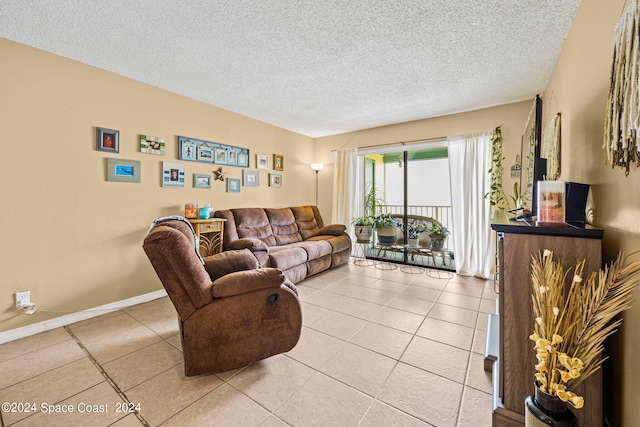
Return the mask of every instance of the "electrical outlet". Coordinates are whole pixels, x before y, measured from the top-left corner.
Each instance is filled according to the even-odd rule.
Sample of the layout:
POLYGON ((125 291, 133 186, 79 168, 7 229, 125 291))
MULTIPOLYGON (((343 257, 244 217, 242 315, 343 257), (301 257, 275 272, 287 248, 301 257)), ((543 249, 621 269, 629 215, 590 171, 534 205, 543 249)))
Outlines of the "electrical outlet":
POLYGON ((16 292, 16 308, 20 309, 25 305, 30 303, 30 292, 31 291, 28 290, 24 291, 16 292))

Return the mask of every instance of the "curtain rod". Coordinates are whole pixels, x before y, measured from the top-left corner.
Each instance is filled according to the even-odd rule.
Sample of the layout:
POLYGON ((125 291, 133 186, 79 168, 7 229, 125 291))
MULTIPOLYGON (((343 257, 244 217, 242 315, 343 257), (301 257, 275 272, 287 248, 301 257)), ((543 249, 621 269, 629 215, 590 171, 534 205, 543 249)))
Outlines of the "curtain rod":
MULTIPOLYGON (((357 147, 359 151, 360 150, 374 148, 380 148, 387 147, 400 146, 411 145, 423 142, 436 141, 442 141, 447 139, 446 135, 441 137, 437 137, 418 139, 414 140, 393 142, 376 145, 361 146, 357 147)), ((332 152, 338 151, 337 149, 333 149, 332 152)))

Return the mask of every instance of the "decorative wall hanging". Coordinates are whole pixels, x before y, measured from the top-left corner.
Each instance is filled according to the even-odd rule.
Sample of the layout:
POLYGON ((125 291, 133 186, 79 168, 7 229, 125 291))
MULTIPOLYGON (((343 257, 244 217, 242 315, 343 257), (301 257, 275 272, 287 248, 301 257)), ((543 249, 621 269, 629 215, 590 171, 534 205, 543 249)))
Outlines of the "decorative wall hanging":
POLYGON ((240 192, 240 179, 232 178, 227 178, 227 192, 240 192))
POLYGON ((212 179, 211 175, 203 174, 193 174, 193 184, 194 188, 211 188, 211 185, 212 179))
POLYGON ((185 176, 185 169, 184 165, 180 163, 170 162, 163 162, 163 168, 162 179, 163 187, 176 188, 184 188, 185 176))
POLYGON ((277 154, 273 154, 273 169, 279 171, 283 171, 284 169, 284 165, 283 167, 284 160, 283 155, 277 154))
POLYGON ((640 146, 638 142, 640 93, 638 86, 638 67, 640 63, 640 42, 638 35, 640 28, 640 6, 637 0, 631 0, 617 24, 614 48, 611 80, 605 119, 603 148, 606 152, 606 163, 612 167, 619 167, 625 170, 625 176, 629 175, 630 165, 634 162, 640 167, 640 146))
POLYGON ((219 169, 213 171, 214 175, 214 179, 217 180, 224 181, 225 173, 224 171, 223 173, 222 167, 217 168, 219 169))
POLYGON ((140 182, 141 161, 112 158, 107 158, 107 181, 118 182, 140 182))
POLYGON ((256 168, 258 169, 267 170, 268 168, 268 156, 266 155, 257 154, 256 157, 256 168))
POLYGON ((547 125, 543 131, 541 143, 541 152, 540 157, 547 159, 547 180, 556 180, 560 175, 561 168, 560 167, 561 138, 560 133, 561 115, 559 112, 547 125))
POLYGON ((492 149, 491 154, 492 160, 490 172, 490 177, 491 181, 490 186, 491 191, 484 196, 489 199, 490 205, 499 210, 505 210, 509 208, 509 202, 505 195, 503 187, 503 166, 502 162, 503 158, 503 140, 501 132, 501 126, 499 126, 494 129, 491 137, 492 149))
POLYGON ((179 159, 184 160, 242 167, 249 167, 249 149, 238 147, 181 136, 179 136, 179 159))
POLYGON ((160 137, 155 137, 147 135, 140 135, 140 152, 144 153, 160 155, 165 155, 165 139, 160 137))
POLYGON ((115 153, 119 153, 119 131, 110 129, 97 127, 96 130, 96 150, 101 151, 105 151, 115 153))
POLYGON ((250 170, 243 170, 243 185, 246 186, 259 186, 260 184, 259 177, 259 173, 258 171, 250 170))

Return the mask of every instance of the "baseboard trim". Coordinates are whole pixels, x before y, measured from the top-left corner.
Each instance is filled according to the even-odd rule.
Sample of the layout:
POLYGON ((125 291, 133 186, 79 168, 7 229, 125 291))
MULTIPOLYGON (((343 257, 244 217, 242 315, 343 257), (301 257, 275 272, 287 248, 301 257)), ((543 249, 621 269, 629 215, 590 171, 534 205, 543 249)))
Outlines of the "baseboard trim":
POLYGON ((42 332, 64 326, 121 309, 167 296, 166 290, 160 290, 107 304, 97 307, 66 315, 29 325, 2 332, 0 332, 0 344, 12 341, 42 332))

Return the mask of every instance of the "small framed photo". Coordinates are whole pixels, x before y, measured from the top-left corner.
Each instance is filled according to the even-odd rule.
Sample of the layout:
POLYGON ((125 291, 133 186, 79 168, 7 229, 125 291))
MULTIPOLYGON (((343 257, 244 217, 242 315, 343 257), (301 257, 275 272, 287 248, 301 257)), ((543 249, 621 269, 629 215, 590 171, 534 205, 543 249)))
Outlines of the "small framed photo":
POLYGON ((105 151, 115 153, 119 153, 119 131, 111 129, 96 127, 96 150, 101 151, 105 151))
POLYGON ((283 165, 284 160, 283 155, 277 154, 273 154, 273 169, 279 171, 283 171, 284 169, 284 163, 283 165))
POLYGON ((268 156, 266 155, 256 154, 256 167, 257 169, 266 170, 268 169, 268 156))
POLYGON ((163 187, 174 188, 184 188, 185 180, 185 169, 184 164, 172 162, 163 162, 163 166, 162 179, 163 187))
POLYGON ((269 176, 269 186, 274 187, 281 187, 282 185, 282 174, 278 174, 270 173, 269 176))
POLYGON ((242 167, 249 167, 249 150, 247 149, 241 149, 238 154, 237 166, 242 167))
POLYGON ((243 185, 246 186, 258 186, 260 185, 259 180, 259 172, 254 170, 243 170, 243 185))
POLYGON ((183 137, 179 137, 179 144, 180 148, 179 159, 184 160, 197 161, 197 144, 193 141, 187 138, 183 137))
POLYGON ((115 158, 107 158, 107 181, 116 182, 140 182, 141 161, 119 159, 115 158))
POLYGON ((240 179, 232 178, 227 178, 227 192, 240 192, 240 179))
POLYGON ((211 175, 203 174, 195 174, 194 172, 193 177, 193 184, 194 188, 211 188, 212 177, 211 175))
POLYGON ((228 156, 227 163, 228 165, 237 166, 238 164, 238 150, 231 148, 228 151, 228 156))
POLYGON ((153 154, 160 155, 165 155, 165 139, 160 137, 155 137, 148 135, 140 135, 140 151, 143 153, 153 154))
POLYGON ((201 145, 197 147, 197 160, 202 162, 213 163, 213 150, 209 147, 205 145, 201 145))
POLYGON ((225 148, 215 148, 215 156, 214 163, 217 164, 226 165, 228 164, 227 159, 227 149, 225 148))

